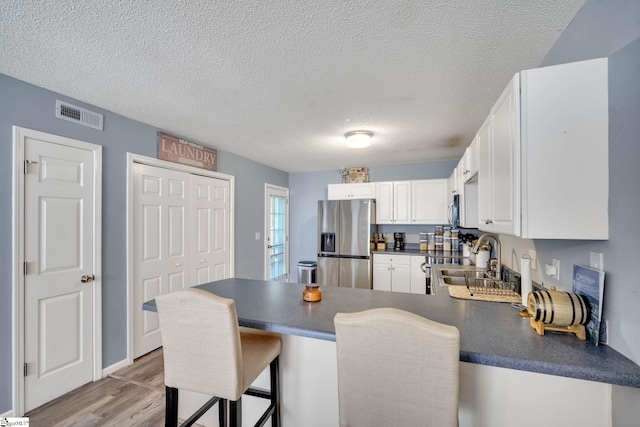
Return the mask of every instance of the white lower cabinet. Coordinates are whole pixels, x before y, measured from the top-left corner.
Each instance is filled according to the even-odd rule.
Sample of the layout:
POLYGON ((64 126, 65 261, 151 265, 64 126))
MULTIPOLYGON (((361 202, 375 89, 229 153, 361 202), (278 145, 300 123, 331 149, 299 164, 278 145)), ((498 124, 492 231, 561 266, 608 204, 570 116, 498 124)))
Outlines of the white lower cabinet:
POLYGON ((409 293, 411 290, 411 257, 406 255, 373 254, 373 290, 380 290, 409 293))
POLYGON ((373 259, 373 289, 389 291, 422 294, 426 294, 426 274, 422 269, 422 265, 425 261, 425 256, 420 255, 394 254, 374 254, 373 259))

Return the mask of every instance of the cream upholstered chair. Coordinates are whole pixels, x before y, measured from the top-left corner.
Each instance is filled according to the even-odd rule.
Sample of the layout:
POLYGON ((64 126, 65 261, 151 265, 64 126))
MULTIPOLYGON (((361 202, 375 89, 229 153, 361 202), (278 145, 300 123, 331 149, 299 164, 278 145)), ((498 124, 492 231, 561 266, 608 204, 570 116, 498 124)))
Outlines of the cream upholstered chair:
POLYGON ((273 426, 280 426, 278 364, 282 341, 277 336, 240 333, 234 300, 220 297, 198 288, 189 288, 156 297, 163 345, 166 394, 166 426, 176 426, 178 421, 178 389, 187 390, 214 396, 182 425, 191 425, 218 401, 220 426, 226 426, 226 404, 228 399, 230 426, 241 426, 241 395, 246 394, 270 399, 271 403, 256 425, 262 425, 271 417, 273 426), (270 366, 271 382, 270 392, 249 388, 251 384, 267 366, 270 366))
POLYGON ((457 328, 435 322, 409 312, 391 308, 378 308, 355 313, 338 313, 334 319, 336 334, 340 426, 359 427, 386 426, 434 426, 441 427, 458 426, 459 367, 459 332, 457 328))

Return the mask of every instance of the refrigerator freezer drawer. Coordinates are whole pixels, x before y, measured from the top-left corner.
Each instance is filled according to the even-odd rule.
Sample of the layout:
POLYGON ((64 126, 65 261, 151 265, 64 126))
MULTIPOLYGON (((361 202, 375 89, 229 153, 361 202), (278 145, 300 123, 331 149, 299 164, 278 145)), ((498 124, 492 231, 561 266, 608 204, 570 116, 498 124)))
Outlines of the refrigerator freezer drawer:
POLYGON ((339 265, 340 259, 336 257, 317 257, 317 268, 316 275, 317 283, 321 286, 332 286, 337 287, 339 284, 339 265))
POLYGON ((368 289, 372 289, 372 272, 371 259, 358 259, 340 258, 339 281, 339 287, 346 287, 368 289))

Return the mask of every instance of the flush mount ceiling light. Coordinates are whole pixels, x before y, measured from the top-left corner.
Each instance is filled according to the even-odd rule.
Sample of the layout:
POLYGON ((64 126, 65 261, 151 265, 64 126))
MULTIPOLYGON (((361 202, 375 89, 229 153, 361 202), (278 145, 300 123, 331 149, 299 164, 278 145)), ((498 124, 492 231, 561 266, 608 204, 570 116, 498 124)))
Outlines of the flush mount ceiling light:
POLYGON ((371 146, 371 139, 373 136, 373 132, 368 131, 364 130, 358 130, 354 131, 346 132, 345 137, 347 140, 347 146, 350 148, 365 148, 371 146))

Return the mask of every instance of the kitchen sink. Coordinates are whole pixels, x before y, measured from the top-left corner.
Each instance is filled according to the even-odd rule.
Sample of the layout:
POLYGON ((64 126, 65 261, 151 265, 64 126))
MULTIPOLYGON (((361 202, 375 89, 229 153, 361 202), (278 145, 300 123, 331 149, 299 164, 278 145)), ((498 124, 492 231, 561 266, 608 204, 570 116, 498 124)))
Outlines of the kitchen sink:
POLYGON ((510 296, 519 291, 519 284, 511 278, 497 278, 493 276, 493 272, 473 266, 443 266, 432 269, 434 281, 443 287, 466 287, 470 296, 479 295, 487 296, 488 295, 508 295, 510 296))
POLYGON ((482 269, 440 269, 440 275, 448 277, 460 277, 465 278, 463 277, 483 278, 488 277, 486 270, 482 269))

